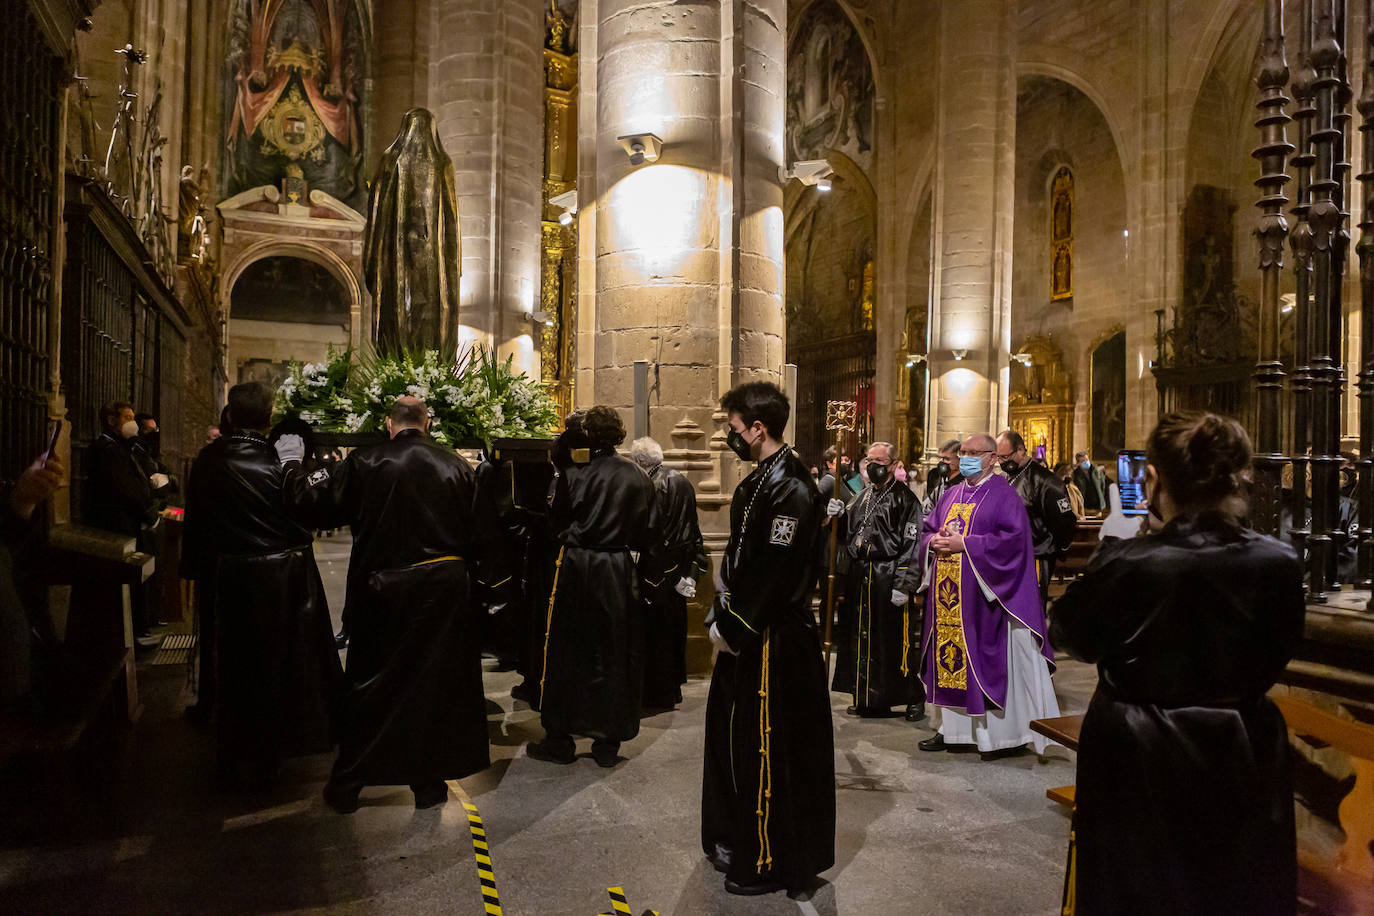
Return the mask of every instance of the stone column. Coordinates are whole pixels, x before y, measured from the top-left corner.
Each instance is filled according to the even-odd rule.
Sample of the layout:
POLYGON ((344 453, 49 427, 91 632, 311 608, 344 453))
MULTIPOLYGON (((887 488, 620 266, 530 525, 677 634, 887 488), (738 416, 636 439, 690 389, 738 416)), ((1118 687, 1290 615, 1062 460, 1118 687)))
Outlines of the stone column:
POLYGON ((578 362, 595 373, 592 385, 580 386, 579 402, 611 404, 628 412, 633 402, 631 367, 636 358, 652 362, 651 433, 662 439, 681 421, 709 427, 717 397, 745 377, 780 378, 783 338, 781 189, 776 174, 782 158, 785 3, 781 0, 726 0, 719 4, 668 8, 652 0, 603 0, 583 7, 583 16, 597 10, 596 62, 593 104, 583 107, 584 135, 595 152, 584 160, 583 219, 593 222, 594 281, 583 287, 583 302, 595 295, 578 362), (664 141, 660 161, 632 166, 617 137, 652 132, 664 141))
MULTIPOLYGON (((536 377, 539 372, 528 315, 538 307, 541 250, 543 85, 542 68, 544 5, 540 0, 472 0, 461 4, 434 4, 424 33, 429 59, 428 107, 434 112, 441 141, 454 164, 462 232, 462 277, 460 287, 460 339, 493 345, 500 354, 516 353, 518 366, 536 377)), ((391 138, 378 138, 384 148, 391 138)))
POLYGON ((995 0, 966 0, 960 3, 940 4, 938 42, 936 173, 934 185, 935 238, 934 291, 930 358, 931 384, 928 444, 977 432, 996 432, 1006 425, 1010 340, 1011 276, 1016 88, 1015 82, 1016 6, 995 0))
MULTIPOLYGON (((783 158, 786 0, 724 0, 713 4, 666 5, 658 0, 589 0, 582 5, 582 51, 580 272, 577 405, 606 404, 620 409, 628 427, 632 421, 634 360, 650 361, 650 434, 664 445, 668 464, 686 472, 696 485, 706 544, 718 556, 728 536, 728 504, 743 466, 725 447, 718 398, 733 385, 753 377, 781 382, 784 334, 782 189, 777 176, 783 158), (633 166, 617 137, 652 132, 664 142, 659 161, 633 166)), ((709 657, 709 646, 694 640, 693 662, 709 657)))

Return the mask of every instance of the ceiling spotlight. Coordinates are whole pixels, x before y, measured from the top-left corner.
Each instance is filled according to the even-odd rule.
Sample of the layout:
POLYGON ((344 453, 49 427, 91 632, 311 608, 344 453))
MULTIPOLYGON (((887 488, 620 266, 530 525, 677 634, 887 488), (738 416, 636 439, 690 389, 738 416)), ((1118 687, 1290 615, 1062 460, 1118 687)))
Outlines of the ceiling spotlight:
POLYGON ((565 227, 569 226, 574 222, 574 217, 578 210, 576 188, 549 198, 549 205, 562 210, 558 218, 559 223, 565 227))
POLYGON ((967 356, 968 350, 966 349, 954 349, 951 351, 953 359, 956 361, 963 361, 967 356))
POLYGON ((626 135, 617 138, 618 143, 628 156, 632 166, 639 166, 646 162, 655 162, 660 158, 663 142, 660 138, 651 133, 632 135, 626 135))
POLYGON ((798 161, 794 163, 791 169, 779 166, 779 180, 783 185, 795 178, 807 186, 813 186, 822 191, 828 191, 831 186, 830 177, 833 173, 833 169, 826 159, 822 159, 798 161))

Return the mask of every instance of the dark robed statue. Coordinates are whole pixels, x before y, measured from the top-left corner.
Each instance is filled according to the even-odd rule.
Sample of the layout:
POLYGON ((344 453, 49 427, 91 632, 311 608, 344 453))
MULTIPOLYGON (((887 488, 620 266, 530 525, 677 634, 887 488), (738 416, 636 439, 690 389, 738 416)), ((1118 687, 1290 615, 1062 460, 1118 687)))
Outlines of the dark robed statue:
POLYGON ((453 166, 435 131, 433 115, 425 109, 412 109, 404 117, 400 134, 383 155, 371 188, 364 242, 365 281, 374 303, 373 341, 379 353, 397 353, 405 350, 446 349, 455 345, 461 242, 453 166))

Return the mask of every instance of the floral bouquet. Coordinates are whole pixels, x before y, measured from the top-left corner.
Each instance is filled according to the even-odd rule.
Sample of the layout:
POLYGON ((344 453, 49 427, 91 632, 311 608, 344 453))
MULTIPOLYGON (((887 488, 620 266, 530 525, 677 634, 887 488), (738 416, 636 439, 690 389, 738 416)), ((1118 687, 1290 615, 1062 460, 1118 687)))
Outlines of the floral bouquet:
POLYGON ((278 417, 300 419, 320 430, 342 430, 346 428, 346 420, 355 410, 349 384, 354 364, 354 350, 350 347, 340 353, 330 344, 326 361, 322 363, 291 363, 286 377, 276 391, 274 408, 278 417))
POLYGON ((332 348, 324 364, 294 364, 277 394, 277 414, 301 418, 319 430, 333 432, 382 432, 389 409, 398 397, 409 395, 423 400, 429 408, 432 438, 450 448, 477 440, 489 442, 498 438, 538 438, 551 436, 559 421, 556 405, 541 386, 513 368, 513 356, 502 362, 482 347, 474 347, 450 361, 437 351, 431 350, 358 360, 350 349, 339 355, 332 348))

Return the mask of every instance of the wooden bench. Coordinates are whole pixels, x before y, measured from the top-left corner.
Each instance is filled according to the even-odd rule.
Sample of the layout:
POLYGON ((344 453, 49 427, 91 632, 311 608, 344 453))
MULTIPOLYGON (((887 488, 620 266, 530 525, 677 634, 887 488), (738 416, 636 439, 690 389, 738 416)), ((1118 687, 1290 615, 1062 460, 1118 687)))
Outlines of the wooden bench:
POLYGON ((62 756, 75 750, 94 730, 106 735, 119 735, 137 720, 141 711, 137 685, 129 589, 140 586, 153 574, 154 557, 134 551, 134 539, 73 525, 53 528, 49 536, 49 549, 38 564, 37 575, 46 586, 70 586, 71 592, 64 619, 53 624, 62 642, 62 659, 60 708, 48 719, 39 721, 10 717, 0 722, 0 761, 23 756, 62 756))
POLYGON ((1103 522, 1102 518, 1090 517, 1079 520, 1074 538, 1066 552, 1059 557, 1056 563, 1055 579, 1070 579, 1078 577, 1083 572, 1100 542, 1100 535, 1103 522))
POLYGON ((1345 834, 1344 842, 1333 854, 1306 845, 1300 832, 1298 848, 1298 875, 1300 908, 1305 912, 1351 914, 1358 916, 1374 915, 1374 725, 1342 719, 1295 697, 1276 694, 1273 699, 1283 714, 1289 730, 1301 740, 1333 747, 1350 755, 1355 777, 1354 785, 1338 808, 1339 825, 1345 834))
MULTIPOLYGON (((1083 715, 1074 715, 1051 718, 1032 720, 1030 724, 1031 730, 1061 744, 1070 750, 1077 751, 1083 719, 1083 715)), ((1075 798, 1075 785, 1047 789, 1046 794, 1047 798, 1072 809, 1075 798)))

